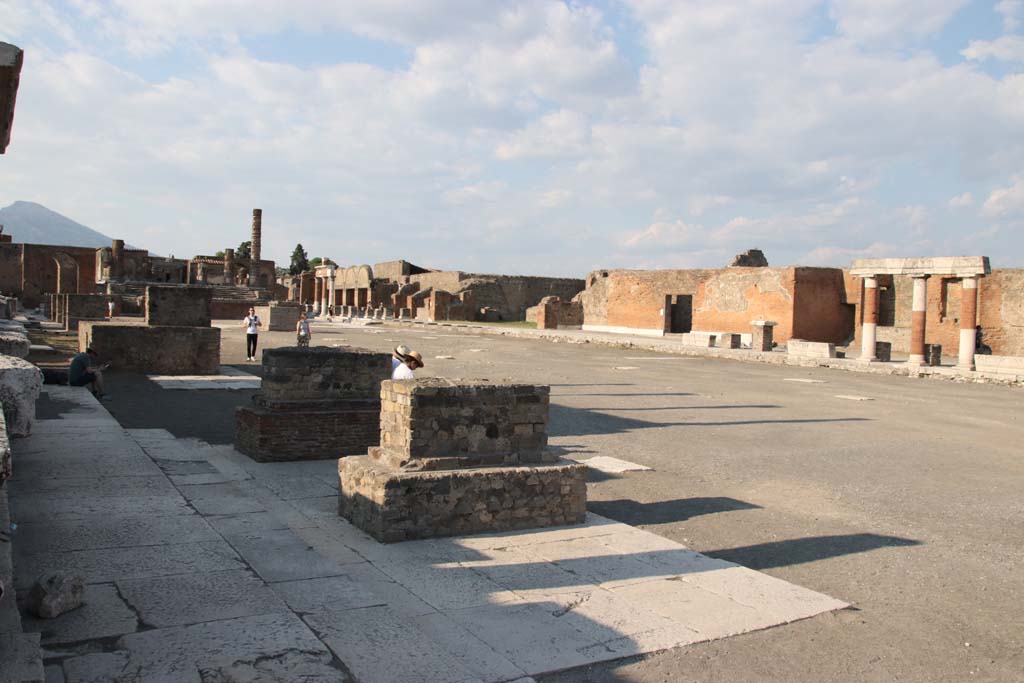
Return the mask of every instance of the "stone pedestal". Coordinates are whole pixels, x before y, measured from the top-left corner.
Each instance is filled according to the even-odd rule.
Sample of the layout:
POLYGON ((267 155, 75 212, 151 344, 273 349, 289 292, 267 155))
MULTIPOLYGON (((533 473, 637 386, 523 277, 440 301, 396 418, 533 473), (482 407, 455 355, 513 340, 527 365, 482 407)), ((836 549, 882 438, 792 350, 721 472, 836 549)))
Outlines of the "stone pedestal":
POLYGON ((773 348, 773 328, 777 323, 773 321, 767 321, 760 320, 751 322, 752 328, 751 350, 759 352, 770 352, 773 348))
POLYGON ((36 402, 40 395, 43 382, 43 376, 39 368, 24 359, 0 354, 0 403, 6 423, 7 433, 11 436, 30 436, 35 420, 36 402))
POLYGON ((139 324, 129 324, 82 321, 78 324, 79 350, 84 351, 89 347, 94 348, 105 362, 111 362, 113 370, 155 374, 178 375, 215 375, 220 371, 221 329, 212 327, 151 326, 139 324))
POLYGON ((891 362, 892 343, 890 342, 878 341, 875 345, 875 357, 878 362, 891 362))
POLYGON ((234 444, 237 450, 260 462, 323 459, 363 453, 379 443, 380 409, 380 383, 391 374, 390 355, 361 349, 320 347, 304 348, 285 347, 264 350, 262 392, 254 397, 254 405, 236 408, 234 444))
POLYGON ((391 542, 422 538, 580 523, 584 520, 586 499, 585 466, 559 459, 546 448, 550 388, 541 386, 427 379, 384 382, 381 387, 381 416, 380 447, 369 449, 369 455, 339 459, 339 514, 380 541, 391 542))

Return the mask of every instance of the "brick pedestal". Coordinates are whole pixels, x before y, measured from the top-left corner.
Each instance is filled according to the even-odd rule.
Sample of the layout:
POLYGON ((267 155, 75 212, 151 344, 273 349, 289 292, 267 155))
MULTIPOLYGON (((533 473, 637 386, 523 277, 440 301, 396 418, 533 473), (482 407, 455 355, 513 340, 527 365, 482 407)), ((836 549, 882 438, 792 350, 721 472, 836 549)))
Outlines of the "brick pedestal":
POLYGON ((389 542, 421 538, 582 523, 586 505, 585 466, 559 459, 546 448, 550 388, 541 386, 427 379, 414 381, 385 381, 381 387, 380 447, 369 449, 369 455, 339 459, 339 514, 380 541, 389 542))
POLYGON ((261 462, 324 459, 365 453, 379 442, 380 408, 380 382, 391 374, 390 354, 352 348, 286 348, 266 349, 263 353, 263 377, 261 393, 254 397, 254 405, 236 408, 234 445, 238 450, 261 462))

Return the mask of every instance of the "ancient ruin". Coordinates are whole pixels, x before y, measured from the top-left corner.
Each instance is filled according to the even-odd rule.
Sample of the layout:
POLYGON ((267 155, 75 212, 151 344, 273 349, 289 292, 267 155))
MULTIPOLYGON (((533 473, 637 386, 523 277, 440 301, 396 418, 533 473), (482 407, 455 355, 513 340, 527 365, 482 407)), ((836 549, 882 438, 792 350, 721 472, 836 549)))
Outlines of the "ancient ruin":
POLYGON ((145 321, 107 322, 80 321, 78 326, 80 352, 90 347, 96 350, 102 358, 120 370, 171 375, 217 374, 220 366, 221 330, 210 325, 211 290, 205 287, 161 286, 150 285, 145 288, 145 321))
POLYGON ((254 397, 253 405, 235 409, 235 447, 259 462, 322 459, 363 453, 378 443, 381 411, 380 383, 391 375, 391 355, 355 348, 284 348, 263 350, 263 379, 260 393, 254 397))
POLYGON ((16 99, 24 57, 22 50, 16 46, 0 41, 0 154, 5 153, 11 139, 16 99))
POLYGON ((338 463, 340 487, 339 514, 381 542, 579 523, 583 520, 586 503, 585 466, 558 459, 547 447, 549 387, 464 380, 426 379, 384 382, 381 387, 380 447, 370 448, 368 455, 341 458, 338 463))

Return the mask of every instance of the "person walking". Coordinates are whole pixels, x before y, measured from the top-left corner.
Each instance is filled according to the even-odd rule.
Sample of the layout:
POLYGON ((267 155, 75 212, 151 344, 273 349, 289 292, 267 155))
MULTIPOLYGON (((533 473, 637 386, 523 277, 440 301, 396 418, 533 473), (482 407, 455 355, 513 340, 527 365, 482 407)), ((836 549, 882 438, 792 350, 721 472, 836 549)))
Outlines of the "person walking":
POLYGON ((297 345, 300 348, 308 348, 311 340, 311 333, 308 320, 305 312, 301 312, 300 317, 296 325, 297 345))
POLYGON ((108 310, 108 314, 107 316, 108 320, 112 319, 114 315, 115 303, 113 299, 108 299, 107 306, 108 310))
POLYGON ((243 325, 246 330, 246 345, 247 361, 256 361, 256 354, 259 328, 263 325, 256 312, 254 307, 250 307, 248 315, 243 321, 243 325))

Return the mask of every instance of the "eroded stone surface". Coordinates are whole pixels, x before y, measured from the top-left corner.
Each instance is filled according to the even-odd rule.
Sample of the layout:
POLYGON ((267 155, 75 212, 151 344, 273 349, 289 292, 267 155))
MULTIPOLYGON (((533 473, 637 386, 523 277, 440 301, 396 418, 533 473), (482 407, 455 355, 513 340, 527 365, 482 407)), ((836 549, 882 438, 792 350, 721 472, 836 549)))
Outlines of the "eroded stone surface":
POLYGON ((62 571, 54 571, 41 576, 30 589, 28 597, 28 608, 33 614, 46 619, 51 619, 81 606, 84 592, 84 580, 82 576, 62 571))
POLYGON ((35 419, 35 404, 40 394, 43 382, 42 372, 35 366, 22 358, 0 354, 0 404, 2 404, 8 434, 22 437, 31 434, 35 419))

